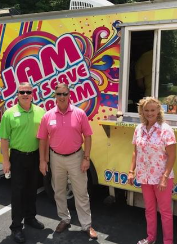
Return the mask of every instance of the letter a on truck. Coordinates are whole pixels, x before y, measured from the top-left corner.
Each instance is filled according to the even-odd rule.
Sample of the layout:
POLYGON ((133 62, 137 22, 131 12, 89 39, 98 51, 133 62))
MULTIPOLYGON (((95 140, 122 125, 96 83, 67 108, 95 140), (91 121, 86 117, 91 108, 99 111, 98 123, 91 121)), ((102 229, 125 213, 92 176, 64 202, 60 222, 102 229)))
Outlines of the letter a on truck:
MULTIPOLYGON (((85 110, 94 132, 92 143, 90 176, 92 181, 109 187, 122 189, 134 194, 141 192, 140 187, 135 178, 133 186, 128 185, 127 177, 133 149, 132 140, 135 127, 139 122, 137 108, 137 102, 144 96, 154 96, 161 100, 165 113, 165 118, 176 132, 177 118, 177 1, 163 1, 154 3, 147 2, 141 3, 125 4, 88 9, 43 13, 0 18, 0 110, 2 115, 4 110, 17 103, 17 87, 20 82, 28 82, 32 84, 34 92, 33 102, 48 111, 55 106, 54 90, 57 83, 65 83, 69 85, 71 91, 70 102, 85 110), (144 82, 144 87, 138 86, 137 80, 142 79, 141 71, 138 67, 138 61, 145 52, 149 52, 148 61, 144 63, 147 78, 144 82)), ((177 173, 176 174, 172 198, 177 199, 177 173)), ((177 171, 177 167, 175 163, 175 172, 177 171)))

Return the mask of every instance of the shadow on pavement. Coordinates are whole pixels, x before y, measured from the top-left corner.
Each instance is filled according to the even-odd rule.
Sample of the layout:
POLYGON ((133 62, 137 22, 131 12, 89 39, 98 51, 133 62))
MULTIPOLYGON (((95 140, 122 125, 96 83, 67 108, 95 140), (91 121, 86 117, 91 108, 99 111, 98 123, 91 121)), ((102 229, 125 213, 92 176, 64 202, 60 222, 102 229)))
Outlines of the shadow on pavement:
MULTIPOLYGON (((140 240, 146 237, 146 227, 145 214, 144 209, 141 208, 128 206, 126 203, 125 192, 122 190, 118 190, 116 197, 116 201, 109 205, 104 204, 105 199, 108 195, 108 187, 99 186, 95 191, 91 198, 91 203, 92 219, 93 227, 98 233, 98 240, 92 240, 88 239, 87 235, 81 231, 80 225, 77 216, 75 209, 72 207, 70 210, 72 218, 71 224, 71 228, 63 233, 59 234, 54 232, 51 236, 51 239, 48 238, 47 244, 53 243, 72 244, 87 244, 91 242, 93 243, 110 244, 136 244, 140 240)), ((162 235, 161 223, 159 213, 158 216, 158 236, 156 244, 163 244, 162 235)), ((50 208, 49 205, 54 206, 50 201, 46 204, 46 208, 51 209, 49 217, 58 220, 57 214, 56 207, 50 208)), ((174 216, 174 243, 177 243, 177 234, 175 230, 177 229, 177 217, 174 216)), ((50 211, 45 211, 44 207, 43 213, 39 210, 41 215, 48 215, 50 211)), ((44 202, 45 204, 46 198, 44 202)))

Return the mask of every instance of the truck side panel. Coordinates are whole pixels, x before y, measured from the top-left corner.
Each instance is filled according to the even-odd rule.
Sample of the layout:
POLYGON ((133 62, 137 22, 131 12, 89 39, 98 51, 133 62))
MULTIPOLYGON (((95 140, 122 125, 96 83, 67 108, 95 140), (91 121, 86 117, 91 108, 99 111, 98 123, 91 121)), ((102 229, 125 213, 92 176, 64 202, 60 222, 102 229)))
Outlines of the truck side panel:
MULTIPOLYGON (((0 24, 0 82, 1 90, 0 101, 1 111, 11 106, 17 102, 16 95, 17 87, 18 83, 26 81, 30 82, 34 88, 34 103, 48 110, 55 106, 54 92, 54 88, 57 82, 65 82, 70 85, 71 93, 71 101, 76 105, 85 110, 90 120, 91 125, 94 131, 91 158, 97 172, 99 183, 105 185, 140 192, 139 185, 135 182, 134 186, 127 185, 127 175, 131 158, 133 147, 131 143, 134 130, 134 127, 127 127, 115 124, 104 126, 101 121, 110 120, 115 120, 118 107, 120 87, 121 82, 120 77, 120 66, 121 24, 126 22, 131 24, 136 23, 151 22, 171 20, 175 20, 177 13, 177 8, 163 9, 143 10, 138 12, 128 10, 120 13, 117 7, 117 13, 109 13, 102 15, 89 15, 71 18, 49 18, 39 19, 25 21, 25 18, 15 22, 8 21, 0 24)), ((176 198, 177 173, 175 174, 174 200, 176 198)), ((177 172, 176 166, 175 164, 175 172, 177 172)))

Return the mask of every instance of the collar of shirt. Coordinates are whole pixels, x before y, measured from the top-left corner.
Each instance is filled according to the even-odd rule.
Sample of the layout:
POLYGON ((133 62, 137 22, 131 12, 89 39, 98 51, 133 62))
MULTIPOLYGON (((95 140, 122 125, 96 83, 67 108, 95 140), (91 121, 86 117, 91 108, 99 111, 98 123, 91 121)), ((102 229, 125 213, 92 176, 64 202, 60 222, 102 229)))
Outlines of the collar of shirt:
MULTIPOLYGON (((149 132, 150 132, 155 129, 159 128, 160 130, 161 125, 157 122, 150 128, 149 132)), ((143 125, 142 128, 143 131, 147 133, 148 133, 146 127, 146 125, 143 125)))
POLYGON ((31 112, 33 109, 33 104, 31 104, 31 106, 29 110, 30 111, 27 111, 21 107, 19 103, 17 103, 18 110, 22 113, 23 112, 31 112))
MULTIPOLYGON (((73 111, 73 106, 70 104, 69 104, 67 109, 65 113, 64 114, 68 113, 69 112, 73 111)), ((56 106, 55 109, 55 113, 58 113, 63 114, 60 110, 58 106, 56 106)))

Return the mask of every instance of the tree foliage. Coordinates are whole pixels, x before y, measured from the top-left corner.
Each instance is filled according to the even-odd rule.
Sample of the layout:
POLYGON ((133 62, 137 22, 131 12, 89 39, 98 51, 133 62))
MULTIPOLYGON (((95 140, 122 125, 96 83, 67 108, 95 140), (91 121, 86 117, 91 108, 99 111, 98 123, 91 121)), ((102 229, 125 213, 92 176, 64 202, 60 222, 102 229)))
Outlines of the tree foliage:
POLYGON ((172 83, 175 85, 177 85, 177 79, 176 81, 177 73, 177 30, 163 30, 161 34, 161 53, 160 72, 160 80, 162 84, 165 84, 172 83))
MULTIPOLYGON (((68 10, 69 8, 70 0, 7 0, 0 0, 0 8, 15 8, 18 12, 22 14, 31 13, 44 12, 53 11, 68 10)), ((111 2, 115 4, 129 3, 132 2, 141 2, 146 0, 108 0, 111 2)))
POLYGON ((53 11, 57 11, 69 9, 69 6, 70 0, 29 0, 8 0, 8 3, 7 0, 1 0, 0 3, 0 8, 12 8, 12 7, 16 9, 22 14, 31 13, 44 12, 53 11))
POLYGON ((148 1, 146 0, 108 0, 111 2, 115 4, 119 4, 128 3, 139 2, 148 1))

